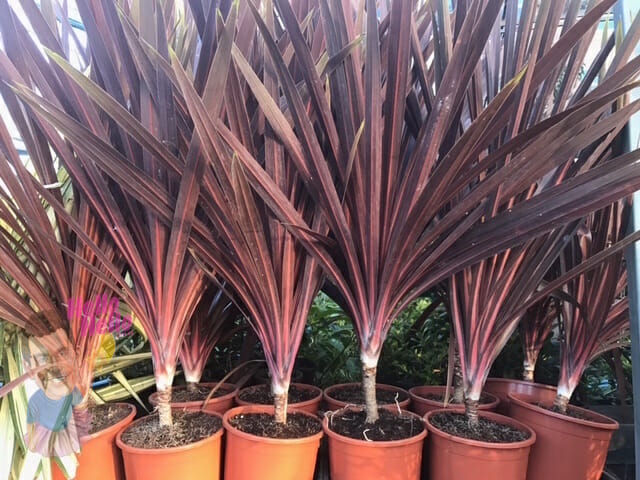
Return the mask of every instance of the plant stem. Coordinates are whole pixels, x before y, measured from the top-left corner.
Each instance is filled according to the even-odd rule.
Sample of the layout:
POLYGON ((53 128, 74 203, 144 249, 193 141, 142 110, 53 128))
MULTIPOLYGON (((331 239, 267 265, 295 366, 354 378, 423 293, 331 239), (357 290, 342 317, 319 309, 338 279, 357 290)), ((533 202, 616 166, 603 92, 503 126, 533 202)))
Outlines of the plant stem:
POLYGON ((376 378, 377 366, 369 366, 363 365, 363 382, 362 380, 366 412, 366 423, 374 423, 379 419, 376 392, 376 378))
POLYGON ((274 412, 275 422, 285 424, 287 420, 288 391, 283 393, 273 394, 275 411, 274 412))
POLYGON ((170 403, 172 395, 172 386, 170 385, 162 389, 157 387, 158 394, 157 401, 157 405, 159 416, 159 420, 160 426, 173 426, 172 416, 170 403))
POLYGON ((187 387, 187 391, 192 392, 196 391, 197 389, 197 382, 187 381, 186 385, 187 387))
POLYGON ((563 414, 566 414, 570 398, 561 394, 558 394, 555 399, 554 402, 553 406, 553 410, 563 414))
POLYGON ((534 375, 537 362, 539 354, 539 350, 532 348, 525 348, 523 364, 523 380, 530 382, 534 382, 534 375))
POLYGON ((471 426, 476 427, 479 425, 479 421, 478 410, 479 401, 467 397, 465 400, 465 413, 467 417, 468 421, 471 426))
POLYGON ((617 389, 619 400, 621 405, 625 405, 627 403, 627 399, 628 393, 627 384, 622 363, 621 352, 619 348, 612 351, 612 356, 616 378, 617 389))
POLYGON ((452 403, 457 404, 462 404, 464 400, 464 389, 462 371, 461 365, 460 358, 457 346, 454 349, 454 389, 452 403))
POLYGON ((90 406, 88 400, 84 399, 81 403, 73 407, 73 418, 75 425, 78 439, 82 441, 83 437, 89 434, 90 430, 91 422, 91 415, 89 410, 90 406))
POLYGON ((524 361, 523 370, 523 380, 527 381, 528 382, 534 382, 535 364, 531 364, 526 360, 524 361))

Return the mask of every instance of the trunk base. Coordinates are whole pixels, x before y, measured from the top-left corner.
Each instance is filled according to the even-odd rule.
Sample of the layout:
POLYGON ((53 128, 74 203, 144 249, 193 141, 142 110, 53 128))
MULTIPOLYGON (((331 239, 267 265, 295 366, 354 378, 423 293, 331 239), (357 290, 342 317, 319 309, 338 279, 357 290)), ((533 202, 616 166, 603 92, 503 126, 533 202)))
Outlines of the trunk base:
POLYGON ((377 367, 363 367, 363 391, 365 399, 366 414, 366 423, 374 423, 379 419, 376 392, 376 379, 377 367))
POLYGON ((553 405, 552 409, 557 412, 564 414, 566 414, 569 402, 570 399, 564 395, 558 394, 555 399, 553 405))
POLYGON ((172 387, 170 386, 163 390, 158 390, 157 402, 157 408, 159 415, 159 422, 161 426, 173 426, 173 422, 171 409, 172 387))
POLYGON ((479 420, 478 411, 479 401, 476 400, 466 399, 465 404, 465 413, 467 417, 470 427, 477 427, 479 424, 479 420))
POLYGON ((287 414, 288 396, 287 392, 282 394, 274 394, 274 408, 275 406, 274 416, 275 422, 278 423, 286 424, 287 420, 287 414))
POLYGON ((186 388, 189 392, 193 392, 198 390, 198 383, 196 382, 187 382, 186 387, 186 388))

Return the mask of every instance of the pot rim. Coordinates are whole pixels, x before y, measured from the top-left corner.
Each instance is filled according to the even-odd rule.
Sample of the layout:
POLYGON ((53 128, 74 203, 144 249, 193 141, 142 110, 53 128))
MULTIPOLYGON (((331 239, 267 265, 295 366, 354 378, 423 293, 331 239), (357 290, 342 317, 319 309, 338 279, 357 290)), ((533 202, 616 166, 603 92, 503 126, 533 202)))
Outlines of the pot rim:
MULTIPOLYGON (((175 453, 183 451, 191 450, 209 442, 213 442, 224 434, 224 430, 223 426, 210 436, 189 444, 175 447, 163 448, 154 448, 150 449, 130 446, 123 441, 121 437, 124 431, 149 418, 152 415, 147 415, 136 420, 124 429, 119 432, 116 438, 116 445, 124 452, 142 455, 161 455, 169 453, 175 453)), ((222 419, 221 415, 215 412, 204 411, 200 411, 200 413, 218 417, 222 419)))
POLYGON ((94 439, 103 436, 107 435, 113 432, 114 430, 123 429, 122 426, 123 423, 130 423, 137 413, 137 409, 135 405, 129 403, 123 402, 115 402, 111 405, 121 405, 129 407, 130 411, 127 416, 123 418, 114 424, 96 432, 87 435, 83 435, 80 439, 83 443, 94 439))
MULTIPOLYGON (((235 407, 227 411, 222 417, 224 430, 228 431, 228 435, 234 435, 245 439, 262 443, 281 445, 289 445, 310 443, 321 440, 323 434, 322 429, 317 433, 306 437, 286 439, 280 439, 255 435, 241 431, 230 424, 229 419, 239 414, 260 413, 274 414, 275 408, 273 405, 261 405, 251 404, 249 405, 243 405, 235 407)), ((320 419, 315 415, 296 408, 287 408, 287 413, 298 413, 316 419, 320 422, 320 419)))
MULTIPOLYGON (((423 440, 427 435, 427 429, 423 418, 419 415, 404 409, 401 410, 403 414, 411 415, 422 422, 423 426, 423 431, 418 434, 408 438, 399 440, 377 441, 371 441, 356 439, 342 435, 332 430, 329 425, 329 416, 346 410, 353 411, 361 411, 365 409, 359 406, 349 405, 339 410, 326 412, 323 421, 323 429, 327 436, 341 441, 342 442, 366 448, 377 448, 403 446, 419 442, 423 440)), ((383 405, 381 408, 386 408, 392 411, 398 411, 395 406, 388 407, 383 405)))
POLYGON ((513 450, 532 446, 536 441, 536 433, 531 427, 515 419, 493 412, 483 410, 478 412, 479 417, 487 418, 494 421, 515 427, 530 433, 530 437, 528 439, 516 442, 506 443, 495 443, 464 438, 444 432, 433 425, 430 421, 431 417, 441 413, 461 413, 459 412, 453 412, 447 409, 438 409, 427 413, 424 418, 428 430, 432 434, 456 443, 490 449, 507 450, 513 450))
MULTIPOLYGON (((443 391, 448 387, 439 385, 422 385, 418 386, 415 386, 407 390, 412 401, 417 402, 423 402, 432 405, 442 406, 444 408, 444 403, 426 398, 417 393, 417 389, 429 388, 440 389, 443 391)), ((491 401, 487 403, 483 403, 479 404, 478 408, 483 410, 492 409, 498 406, 500 402, 500 398, 496 395, 492 393, 483 391, 482 396, 490 397, 491 401)), ((464 409, 464 404, 449 404, 445 409, 464 409)), ((449 388, 453 391, 453 386, 449 388)))
MULTIPOLYGON (((301 402, 289 403, 287 407, 296 408, 301 408, 309 406, 322 400, 323 390, 315 385, 294 382, 289 385, 291 386, 295 386, 302 389, 312 390, 316 392, 316 394, 313 398, 301 402)), ((239 398, 241 392, 256 388, 256 387, 269 386, 268 384, 261 384, 245 387, 241 389, 236 389, 235 395, 234 397, 239 406, 259 405, 270 406, 268 405, 250 403, 239 398)))
POLYGON ((487 382, 496 383, 514 383, 522 385, 531 386, 537 388, 550 390, 555 392, 557 391, 557 387, 550 385, 540 383, 536 382, 532 382, 520 379, 512 379, 496 377, 490 377, 486 379, 485 386, 487 382))
MULTIPOLYGON (((357 382, 347 382, 349 383, 344 383, 332 385, 324 389, 323 394, 325 400, 329 399, 334 402, 344 404, 345 406, 349 405, 347 402, 331 397, 330 393, 342 387, 347 387, 356 386, 361 387, 361 383, 357 382)), ((404 392, 407 396, 407 398, 398 402, 403 407, 403 402, 406 406, 409 404, 404 402, 410 402, 411 398, 408 391, 404 388, 388 384, 376 383, 376 389, 397 391, 404 392)))
MULTIPOLYGON (((222 382, 223 387, 233 388, 230 392, 218 397, 211 398, 207 404, 210 405, 221 402, 226 401, 235 397, 239 389, 236 385, 232 383, 222 382)), ((204 400, 197 400, 199 401, 176 402, 170 402, 171 408, 185 408, 189 407, 202 406, 204 400)), ((157 390, 149 396, 148 400, 151 405, 155 407, 157 403, 156 399, 158 395, 157 390)), ((204 382, 202 383, 198 382, 197 385, 206 387, 210 386, 212 387, 219 384, 221 382, 204 382)), ((187 389, 186 385, 172 386, 172 390, 180 389, 187 389)))
POLYGON ((551 411, 533 404, 526 400, 530 396, 523 394, 509 393, 508 398, 517 405, 532 411, 546 415, 553 418, 571 423, 598 429, 615 431, 619 429, 619 423, 615 420, 602 414, 578 406, 570 405, 571 408, 582 412, 591 417, 602 419, 602 421, 581 419, 573 417, 556 412, 551 411))

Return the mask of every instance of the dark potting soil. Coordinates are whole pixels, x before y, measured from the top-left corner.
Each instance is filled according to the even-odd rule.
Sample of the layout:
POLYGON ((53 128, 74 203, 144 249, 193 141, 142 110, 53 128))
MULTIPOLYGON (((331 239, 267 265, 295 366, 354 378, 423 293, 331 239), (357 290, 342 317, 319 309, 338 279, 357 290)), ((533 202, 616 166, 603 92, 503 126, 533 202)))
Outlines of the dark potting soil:
POLYGON ((319 419, 303 414, 290 412, 287 416, 287 420, 286 424, 276 423, 273 415, 265 413, 250 413, 237 415, 229 419, 229 423, 234 427, 243 432, 261 437, 269 438, 286 439, 305 438, 319 433, 322 429, 322 425, 319 419))
MULTIPOLYGON (((330 397, 348 404, 360 405, 365 403, 361 385, 349 385, 335 389, 330 392, 330 397)), ((377 402, 380 404, 396 404, 396 394, 397 396, 397 402, 401 402, 407 400, 408 396, 406 393, 399 391, 398 392, 376 388, 376 394, 377 402)))
POLYGON ((529 432, 485 418, 479 418, 479 422, 477 426, 471 425, 468 420, 467 416, 463 413, 455 412, 439 413, 430 418, 430 423, 436 428, 446 433, 459 437, 474 440, 492 443, 513 443, 527 440, 530 436, 529 432))
MULTIPOLYGON (((204 401, 208 396, 214 387, 196 385, 194 389, 188 389, 187 387, 175 388, 172 389, 172 393, 171 402, 181 403, 185 402, 204 401)), ((232 388, 221 386, 215 392, 211 398, 215 398, 223 396, 232 392, 232 388)))
POLYGON ((194 443, 209 437, 222 428, 222 422, 219 417, 200 412, 174 410, 172 413, 173 417, 173 426, 159 426, 159 416, 155 414, 147 416, 139 422, 127 428, 122 434, 122 441, 132 447, 148 449, 159 449, 177 447, 194 443))
POLYGON ((131 412, 131 410, 128 406, 119 404, 108 404, 96 405, 90 406, 91 424, 89 430, 89 434, 92 434, 108 428, 126 418, 131 412))
MULTIPOLYGON (((417 395, 422 398, 440 403, 444 403, 445 398, 444 394, 434 393, 430 393, 425 395, 417 395)), ((482 395, 480 399, 480 404, 488 404, 492 402, 492 398, 485 395, 482 395)), ((455 401, 451 395, 449 398, 449 404, 458 404, 460 403, 455 401)))
POLYGON ((329 426, 331 430, 339 434, 353 439, 375 441, 389 441, 406 439, 420 434, 424 429, 423 421, 418 416, 409 414, 400 414, 384 409, 379 409, 379 420, 372 424, 366 422, 366 411, 358 411, 340 410, 333 413, 329 413, 329 426))
MULTIPOLYGON (((241 400, 253 404, 258 404, 269 405, 273 404, 273 396, 269 385, 263 384, 265 385, 258 385, 249 389, 241 391, 238 396, 241 400)), ((316 391, 308 389, 300 388, 294 385, 290 385, 288 396, 288 404, 299 403, 311 400, 318 396, 316 391)))
POLYGON ((566 412, 563 412, 555 406, 551 406, 538 403, 537 406, 546 410, 563 415, 576 419, 590 421, 601 422, 600 418, 596 419, 595 416, 590 415, 582 411, 578 410, 570 405, 567 408, 566 412))

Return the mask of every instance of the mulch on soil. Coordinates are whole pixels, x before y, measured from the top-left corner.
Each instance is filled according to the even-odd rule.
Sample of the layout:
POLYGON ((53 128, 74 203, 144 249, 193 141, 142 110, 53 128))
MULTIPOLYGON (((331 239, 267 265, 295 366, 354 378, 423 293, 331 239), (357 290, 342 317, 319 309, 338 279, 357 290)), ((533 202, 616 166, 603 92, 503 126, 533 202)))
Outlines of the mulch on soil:
MULTIPOLYGON (((203 386, 201 385, 196 385, 194 390, 189 390, 187 387, 173 388, 172 393, 171 402, 180 403, 198 401, 204 401, 214 387, 203 386)), ((215 398, 230 394, 234 389, 224 386, 220 386, 215 392, 211 398, 215 398)))
POLYGON ((89 431, 89 434, 93 434, 99 432, 108 428, 124 419, 131 413, 131 409, 127 406, 118 404, 108 404, 96 405, 92 405, 89 410, 91 417, 91 423, 89 431))
POLYGON ((339 410, 334 413, 329 413, 329 428, 340 435, 359 440, 378 441, 390 441, 406 439, 417 435, 424 431, 424 425, 422 419, 418 416, 404 413, 400 415, 396 412, 393 412, 386 409, 379 409, 379 420, 372 424, 366 422, 366 411, 339 410))
MULTIPOLYGON (((249 389, 241 391, 238 396, 241 400, 253 404, 269 405, 273 404, 273 396, 269 385, 263 384, 265 385, 258 385, 249 389)), ((290 385, 288 396, 288 405, 299 403, 315 399, 318 393, 313 390, 301 388, 294 385, 290 385)))
POLYGON ((159 426, 159 418, 157 414, 149 415, 137 423, 127 428, 122 434, 122 441, 132 447, 148 449, 162 449, 182 446, 194 443, 209 437, 222 428, 222 422, 219 417, 201 412, 196 412, 173 410, 173 427, 159 426))
MULTIPOLYGON (((365 403, 362 388, 360 385, 350 385, 335 389, 330 392, 330 397, 332 398, 349 404, 360 405, 365 403)), ((395 404, 397 395, 397 402, 401 402, 406 400, 409 398, 407 394, 403 392, 397 392, 376 388, 376 397, 379 404, 395 404)))
POLYGON ((530 436, 529 432, 485 418, 479 418, 479 424, 476 426, 470 424, 467 417, 464 413, 454 412, 447 412, 435 415, 430 418, 430 423, 439 430, 452 435, 463 438, 491 443, 513 443, 527 440, 530 436))
POLYGON ((282 439, 292 439, 309 437, 318 433, 322 430, 322 425, 319 419, 303 414, 290 412, 287 416, 287 420, 286 424, 276 423, 273 415, 265 413, 250 413, 237 415, 229 419, 229 423, 235 428, 243 432, 260 437, 282 439))

